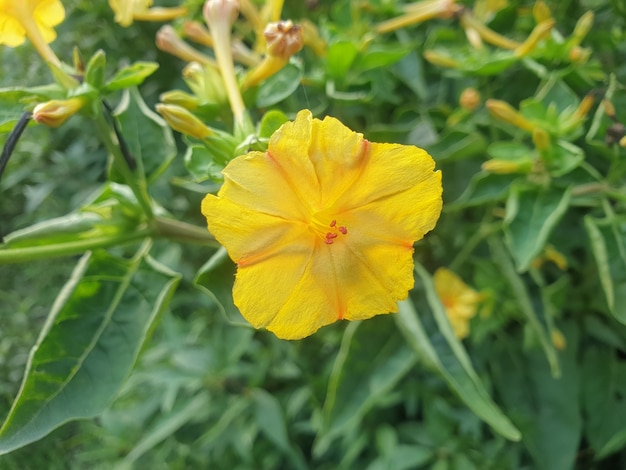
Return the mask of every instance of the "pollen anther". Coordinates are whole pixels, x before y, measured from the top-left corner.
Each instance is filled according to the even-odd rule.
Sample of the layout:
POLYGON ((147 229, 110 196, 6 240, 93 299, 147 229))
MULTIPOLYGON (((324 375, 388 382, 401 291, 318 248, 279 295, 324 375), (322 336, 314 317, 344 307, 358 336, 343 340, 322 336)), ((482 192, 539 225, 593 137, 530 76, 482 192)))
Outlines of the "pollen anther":
POLYGON ((335 227, 337 222, 335 221, 337 220, 332 220, 330 224, 330 227, 333 228, 335 227))
POLYGON ((342 226, 338 227, 339 232, 340 232, 344 235, 348 234, 346 233, 348 232, 346 227, 345 226, 342 226))

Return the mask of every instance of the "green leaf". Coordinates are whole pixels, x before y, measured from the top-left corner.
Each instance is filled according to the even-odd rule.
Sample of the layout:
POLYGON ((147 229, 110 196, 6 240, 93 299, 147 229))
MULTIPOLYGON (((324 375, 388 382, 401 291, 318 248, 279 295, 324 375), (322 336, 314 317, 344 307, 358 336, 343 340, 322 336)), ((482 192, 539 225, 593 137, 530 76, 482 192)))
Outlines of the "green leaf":
POLYGON ((427 146, 426 150, 439 162, 447 162, 461 160, 477 155, 481 155, 485 153, 487 145, 484 137, 477 133, 468 133, 457 130, 450 130, 443 133, 436 144, 427 146))
POLYGON ((121 89, 135 87, 141 84, 144 80, 158 69, 159 65, 153 62, 137 62, 118 71, 111 80, 108 81, 103 90, 106 93, 121 89))
POLYGON ((399 312, 395 316, 398 328, 409 345, 424 362, 428 366, 440 374, 450 387, 469 408, 480 418, 488 424, 497 432, 508 439, 516 441, 520 439, 521 435, 517 429, 490 398, 480 380, 476 380, 475 373, 468 374, 467 364, 463 364, 451 349, 448 341, 440 341, 432 342, 421 323, 419 316, 411 300, 407 300, 399 303, 399 312))
POLYGON ((355 62, 354 67, 363 71, 384 67, 388 67, 397 62, 404 57, 415 48, 412 46, 404 46, 397 44, 377 44, 370 47, 359 56, 355 62))
POLYGON ((330 376, 326 398, 324 404, 321 429, 313 446, 313 453, 318 456, 323 454, 337 437, 352 433, 358 433, 359 424, 368 411, 384 400, 393 386, 415 365, 416 357, 406 345, 397 339, 391 318, 383 316, 371 319, 366 322, 352 322, 346 328, 342 342, 330 376))
POLYGON ((290 62, 278 72, 260 84, 256 98, 256 106, 259 108, 265 108, 273 105, 283 100, 293 94, 300 85, 303 74, 302 68, 290 62))
POLYGON ((85 82, 97 90, 100 90, 104 84, 104 80, 106 61, 106 56, 103 50, 98 50, 90 59, 85 70, 85 82))
POLYGON ((137 162, 138 169, 149 181, 153 181, 166 170, 176 156, 177 151, 171 129, 160 116, 148 108, 137 89, 133 88, 124 93, 122 100, 115 111, 115 115, 119 121, 122 134, 130 151, 137 162))
POLYGON ((148 257, 150 243, 145 243, 132 260, 121 259, 100 251, 84 255, 54 303, 39 339, 31 351, 20 391, 0 432, 0 454, 4 454, 38 440, 66 422, 96 416, 111 402, 131 371, 142 347, 149 336, 159 315, 166 308, 181 277, 148 257))
POLYGON ((523 272, 528 269, 533 259, 537 257, 544 247, 551 232, 568 209, 571 196, 571 187, 564 190, 557 188, 542 189, 518 185, 512 187, 506 205, 506 213, 504 229, 508 245, 515 260, 519 272, 523 272))
POLYGON ((326 60, 326 73, 333 79, 340 81, 345 78, 353 63, 358 53, 358 49, 356 45, 351 42, 345 41, 341 41, 330 45, 328 49, 326 60))
POLYGON ((598 220, 586 215, 584 222, 598 270, 598 275, 610 311, 614 318, 622 324, 626 324, 626 245, 625 241, 626 235, 624 228, 626 220, 613 217, 603 220, 598 220))
POLYGON ((288 121, 288 117, 281 111, 277 110, 271 110, 264 114, 264 115, 259 126, 259 138, 270 138, 275 131, 283 124, 288 121))
POLYGON ((481 172, 473 175, 465 191, 461 194, 457 200, 448 205, 447 209, 450 210, 476 206, 505 199, 515 180, 520 177, 517 175, 498 175, 485 172, 481 172))
POLYGON ((588 441, 595 452, 597 459, 601 459, 623 448, 626 443, 626 409, 623 405, 623 398, 626 394, 626 382, 620 378, 626 377, 626 365, 616 357, 615 352, 612 348, 604 347, 593 347, 586 350, 583 358, 582 371, 582 402, 587 420, 585 434, 588 441))
POLYGON ((524 353, 520 354, 523 349, 522 341, 508 336, 498 341, 492 353, 497 360, 491 361, 494 382, 512 420, 521 431, 524 437, 524 443, 533 457, 534 463, 531 467, 538 470, 569 470, 574 469, 582 433, 582 420, 579 401, 580 397, 581 379, 580 368, 577 361, 579 334, 577 325, 573 322, 562 326, 562 330, 567 342, 567 348, 559 354, 559 360, 563 367, 562 375, 557 379, 553 376, 540 351, 532 348, 525 348, 524 353))
POLYGON ((225 249, 221 247, 199 270, 194 281, 195 285, 212 300, 228 322, 234 325, 245 326, 250 327, 234 304, 232 295, 232 291, 236 270, 236 266, 230 259, 225 249))

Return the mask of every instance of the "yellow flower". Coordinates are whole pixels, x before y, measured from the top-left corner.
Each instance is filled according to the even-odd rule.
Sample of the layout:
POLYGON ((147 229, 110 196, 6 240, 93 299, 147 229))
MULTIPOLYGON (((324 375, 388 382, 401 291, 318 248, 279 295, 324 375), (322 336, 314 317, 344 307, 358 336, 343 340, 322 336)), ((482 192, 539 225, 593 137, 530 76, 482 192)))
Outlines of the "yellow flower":
POLYGON ((478 303, 483 300, 483 295, 470 288, 453 272, 445 268, 439 268, 435 273, 433 278, 435 290, 443 305, 454 332, 457 337, 461 339, 466 337, 469 332, 469 320, 474 317, 477 311, 478 303))
POLYGON ((265 327, 282 339, 298 339, 310 335, 323 326, 340 319, 361 320, 379 314, 397 311, 397 302, 406 298, 413 285, 413 243, 435 227, 442 205, 441 172, 434 171, 435 161, 423 150, 412 146, 369 142, 334 118, 313 119, 309 110, 302 110, 294 121, 285 124, 270 138, 268 152, 250 152, 231 161, 224 171, 225 182, 217 195, 207 195, 202 203, 202 213, 206 216, 209 230, 225 247, 238 267, 233 293, 234 302, 248 321, 256 328, 265 327))
POLYGON ((109 4, 115 15, 114 20, 122 26, 126 27, 131 25, 134 20, 141 21, 167 21, 185 15, 188 10, 184 7, 173 7, 167 8, 157 7, 151 8, 154 0, 109 0, 109 4))
POLYGON ((47 44, 56 39, 56 33, 53 27, 64 21, 65 13, 62 3, 58 0, 0 0, 0 43, 11 47, 15 47, 22 44, 27 36, 44 59, 57 65, 61 64, 47 44))

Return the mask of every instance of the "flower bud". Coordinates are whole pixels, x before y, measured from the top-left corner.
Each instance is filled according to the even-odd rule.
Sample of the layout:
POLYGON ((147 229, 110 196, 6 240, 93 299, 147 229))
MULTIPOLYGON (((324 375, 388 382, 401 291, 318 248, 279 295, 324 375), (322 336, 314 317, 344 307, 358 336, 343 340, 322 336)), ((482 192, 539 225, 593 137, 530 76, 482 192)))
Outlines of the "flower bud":
POLYGON ((575 26, 572 36, 576 44, 580 44, 580 43, 586 36, 590 30, 593 24, 594 18, 594 14, 592 11, 588 11, 580 17, 575 26))
POLYGON ((157 33, 156 38, 156 44, 158 48, 165 52, 167 52, 185 61, 190 62, 194 61, 206 64, 213 63, 213 61, 207 56, 201 53, 180 39, 180 38, 172 27, 168 25, 164 25, 157 33))
POLYGON ((169 104, 159 104, 155 106, 157 111, 174 130, 198 139, 204 139, 213 134, 213 130, 208 127, 198 118, 186 109, 180 106, 169 104))
POLYGON ((566 340, 562 332, 554 328, 551 332, 551 339, 554 346, 557 350, 564 350, 567 346, 566 340))
POLYGON ((207 0, 204 5, 203 10, 203 15, 207 24, 208 24, 210 28, 213 28, 219 24, 227 23, 230 27, 235 21, 239 14, 239 2, 236 0, 207 0))
POLYGON ((528 159, 508 160, 500 159, 492 159, 484 162, 481 167, 484 171, 495 174, 503 174, 526 173, 530 172, 532 168, 532 161, 528 159))
POLYGON ((429 62, 434 65, 451 68, 457 68, 459 65, 459 63, 453 59, 449 57, 432 50, 428 50, 423 53, 424 58, 429 62))
POLYGON ((519 58, 526 56, 536 48, 540 41, 547 37, 551 30, 555 26, 555 21, 552 19, 548 19, 538 24, 533 30, 526 40, 514 51, 514 55, 519 58))
POLYGON ((286 61, 293 55, 300 51, 303 46, 303 38, 302 29, 299 25, 295 25, 289 20, 268 24, 264 32, 267 47, 266 49, 268 55, 279 58, 286 61))
POLYGON ((527 131, 532 132, 534 125, 520 113, 507 103, 501 100, 489 99, 486 103, 487 108, 494 117, 527 131))
POLYGON ((172 91, 165 92, 160 95, 160 101, 164 103, 164 104, 168 104, 180 106, 190 111, 194 111, 199 106, 199 101, 197 97, 180 90, 170 90, 172 91))
POLYGON ((375 29, 377 33, 381 34, 393 31, 407 26, 424 22, 433 18, 451 18, 464 8, 460 5, 457 5, 455 0, 422 0, 417 2, 411 3, 405 6, 405 14, 378 24, 375 29))
POLYGON ((579 64, 583 64, 587 62, 591 54, 591 50, 587 48, 583 48, 577 45, 570 49, 568 56, 569 60, 574 63, 579 64))
POLYGON ((464 89, 460 96, 459 103, 462 108, 468 111, 473 111, 480 105, 481 99, 480 93, 474 88, 470 87, 464 89))
POLYGON ((551 12, 549 8, 543 0, 538 0, 533 7, 532 11, 534 19, 538 23, 548 20, 552 18, 551 12))
POLYGON ((44 124, 50 127, 58 127, 82 108, 85 103, 84 98, 80 97, 76 97, 64 100, 53 100, 37 105, 33 111, 33 119, 40 124, 44 124))
POLYGON ((540 152, 542 152, 550 148, 551 144, 550 141, 550 137, 546 131, 536 126, 532 131, 532 139, 535 146, 540 152))

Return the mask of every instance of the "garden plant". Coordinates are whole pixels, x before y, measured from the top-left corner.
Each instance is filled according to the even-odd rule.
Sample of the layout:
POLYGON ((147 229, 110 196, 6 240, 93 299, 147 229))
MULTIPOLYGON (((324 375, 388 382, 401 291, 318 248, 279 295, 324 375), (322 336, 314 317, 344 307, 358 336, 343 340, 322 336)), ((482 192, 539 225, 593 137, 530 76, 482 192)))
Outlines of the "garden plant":
POLYGON ((449 469, 626 469, 626 11, 624 0, 351 0, 108 0, 0 0, 0 469, 449 469))

